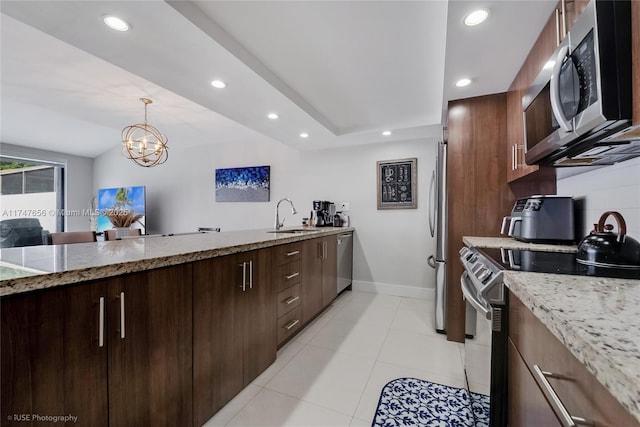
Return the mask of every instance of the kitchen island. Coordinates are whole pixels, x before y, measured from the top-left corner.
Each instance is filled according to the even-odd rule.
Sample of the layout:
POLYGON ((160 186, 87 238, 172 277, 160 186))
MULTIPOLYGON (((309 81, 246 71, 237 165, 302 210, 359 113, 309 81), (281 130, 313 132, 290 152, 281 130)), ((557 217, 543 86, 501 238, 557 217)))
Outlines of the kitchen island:
MULTIPOLYGON (((640 421, 640 280, 510 271, 504 271, 504 282, 510 292, 535 319, 540 322, 597 381, 609 393, 638 421, 640 421)), ((554 246, 523 243, 511 239, 479 237, 464 237, 463 242, 469 246, 494 248, 531 249, 553 252, 554 246)), ((540 342, 532 344, 542 351, 552 352, 551 348, 540 342)), ((510 318, 510 329, 519 320, 510 318)), ((519 331, 510 331, 509 336, 518 335, 519 331)), ((572 247, 558 247, 563 251, 568 251, 572 247)))
POLYGON ((21 425, 26 421, 69 415, 80 425, 103 426, 175 425, 200 426, 276 360, 276 350, 333 302, 337 294, 337 236, 354 228, 324 228, 296 230, 257 230, 130 238, 117 241, 2 249, 2 271, 11 275, 0 282, 1 387, 0 426, 21 425))
POLYGON ((157 235, 102 242, 39 246, 0 249, 0 296, 8 295, 98 279, 212 258, 252 250, 271 247, 328 235, 334 235, 355 230, 351 227, 325 227, 321 228, 309 227, 306 231, 289 232, 286 228, 277 233, 268 229, 233 231, 218 233, 188 233, 176 235, 157 235))

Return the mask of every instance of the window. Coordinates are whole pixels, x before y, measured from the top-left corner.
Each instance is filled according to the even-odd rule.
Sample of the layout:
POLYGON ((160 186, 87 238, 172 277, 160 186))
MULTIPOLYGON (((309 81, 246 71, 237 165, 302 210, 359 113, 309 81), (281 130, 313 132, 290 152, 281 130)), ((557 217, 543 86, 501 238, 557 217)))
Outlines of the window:
POLYGON ((0 156, 0 181, 1 197, 0 221, 22 218, 34 218, 38 220, 43 229, 53 232, 64 230, 64 217, 56 214, 64 209, 63 185, 64 169, 64 164, 35 160, 0 156))

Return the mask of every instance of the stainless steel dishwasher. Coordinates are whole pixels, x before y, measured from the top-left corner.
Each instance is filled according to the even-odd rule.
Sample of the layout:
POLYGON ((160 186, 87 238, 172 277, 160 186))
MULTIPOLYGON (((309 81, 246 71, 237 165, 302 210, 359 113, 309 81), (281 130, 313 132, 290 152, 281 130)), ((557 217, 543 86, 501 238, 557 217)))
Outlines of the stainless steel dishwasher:
POLYGON ((338 274, 337 287, 337 292, 339 293, 352 284, 353 258, 353 232, 348 232, 337 235, 337 270, 338 274))

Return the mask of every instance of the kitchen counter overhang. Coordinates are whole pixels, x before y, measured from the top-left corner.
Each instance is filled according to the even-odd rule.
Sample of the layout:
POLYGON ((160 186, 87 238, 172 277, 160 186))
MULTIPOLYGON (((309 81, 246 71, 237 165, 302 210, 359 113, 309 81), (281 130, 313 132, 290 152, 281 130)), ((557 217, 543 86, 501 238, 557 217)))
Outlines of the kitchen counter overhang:
POLYGON ((280 233, 267 229, 232 231, 217 233, 195 233, 161 236, 148 236, 101 242, 0 249, 0 271, 10 272, 12 278, 5 278, 5 272, 0 279, 0 297, 115 276, 185 263, 285 244, 330 235, 353 231, 354 227, 322 227, 293 233, 283 228, 280 233))

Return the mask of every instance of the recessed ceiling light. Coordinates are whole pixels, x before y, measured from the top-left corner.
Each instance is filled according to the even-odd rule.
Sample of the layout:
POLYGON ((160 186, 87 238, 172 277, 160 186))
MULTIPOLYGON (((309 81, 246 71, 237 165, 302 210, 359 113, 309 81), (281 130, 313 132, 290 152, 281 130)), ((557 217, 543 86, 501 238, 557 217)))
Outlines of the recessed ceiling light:
POLYGON ((463 87, 468 86, 471 82, 472 81, 468 78, 464 78, 459 80, 454 84, 458 87, 463 87))
POLYGON ((474 26, 478 25, 486 20, 488 16, 488 11, 483 9, 479 9, 468 14, 464 19, 464 24, 468 26, 474 26))
POLYGON ((301 133, 300 132, 300 137, 303 138, 308 138, 309 136, 309 134, 305 132, 301 133))
POLYGON ((392 132, 387 130, 388 131, 383 131, 382 134, 384 136, 388 136, 392 134, 392 132))
POLYGON ((123 32, 128 30, 129 26, 127 22, 120 18, 112 15, 108 15, 103 17, 104 23, 112 29, 114 30, 123 32))
POLYGON ((226 83, 220 80, 213 80, 212 82, 211 80, 211 85, 216 88, 221 89, 226 87, 226 83))
POLYGON ((270 113, 266 116, 270 119, 273 119, 274 120, 279 118, 279 115, 275 113, 270 113))

